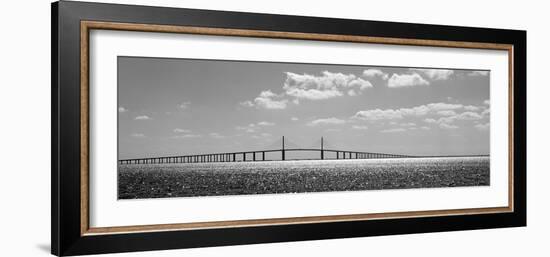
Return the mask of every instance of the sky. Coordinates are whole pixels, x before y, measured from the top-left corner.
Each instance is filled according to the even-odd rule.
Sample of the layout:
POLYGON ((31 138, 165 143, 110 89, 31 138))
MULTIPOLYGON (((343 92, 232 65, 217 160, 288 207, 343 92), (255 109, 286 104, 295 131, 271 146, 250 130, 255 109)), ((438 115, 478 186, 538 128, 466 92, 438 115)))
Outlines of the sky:
POLYGON ((118 141, 119 159, 160 156, 273 149, 279 149, 282 135, 290 145, 318 149, 321 136, 325 141, 325 148, 411 155, 461 155, 489 153, 490 71, 446 69, 437 67, 392 67, 210 60, 129 57, 118 57, 118 141))

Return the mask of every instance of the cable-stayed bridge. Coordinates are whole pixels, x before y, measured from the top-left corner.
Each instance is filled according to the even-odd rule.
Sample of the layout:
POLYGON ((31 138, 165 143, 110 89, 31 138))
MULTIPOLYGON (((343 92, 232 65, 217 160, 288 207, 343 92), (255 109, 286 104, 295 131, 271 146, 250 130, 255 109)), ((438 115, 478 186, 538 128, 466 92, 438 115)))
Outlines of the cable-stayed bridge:
MULTIPOLYGON (((248 162, 246 161, 291 160, 286 156, 292 152, 316 152, 319 160, 338 159, 376 159, 399 158, 411 158, 416 156, 402 155, 398 154, 360 151, 354 151, 337 149, 327 144, 323 137, 315 143, 319 147, 301 147, 294 143, 287 140, 283 136, 280 143, 280 148, 275 148, 276 146, 262 150, 214 153, 196 154, 172 156, 151 157, 127 159, 118 160, 119 164, 152 164, 175 163, 200 163, 223 162, 248 162), (266 154, 272 154, 274 153, 281 153, 277 159, 266 159, 266 154)), ((300 159, 291 159, 295 161, 300 159)))

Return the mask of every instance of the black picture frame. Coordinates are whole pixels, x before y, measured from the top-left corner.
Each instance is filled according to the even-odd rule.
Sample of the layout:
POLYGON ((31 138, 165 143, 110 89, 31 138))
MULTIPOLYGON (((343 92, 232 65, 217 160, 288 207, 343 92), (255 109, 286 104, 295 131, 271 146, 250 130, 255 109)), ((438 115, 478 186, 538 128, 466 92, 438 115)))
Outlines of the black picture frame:
POLYGON ((526 226, 526 31, 371 21, 263 14, 157 7, 62 1, 52 3, 52 50, 52 75, 51 79, 52 103, 51 222, 51 253, 58 256, 216 246, 325 239, 433 232, 526 226), (512 212, 463 215, 447 215, 428 217, 405 218, 281 225, 239 227, 207 229, 86 235, 81 234, 81 150, 80 68, 81 24, 83 20, 93 21, 219 28, 361 36, 410 39, 492 43, 513 45, 513 120, 513 194, 514 208, 512 212))

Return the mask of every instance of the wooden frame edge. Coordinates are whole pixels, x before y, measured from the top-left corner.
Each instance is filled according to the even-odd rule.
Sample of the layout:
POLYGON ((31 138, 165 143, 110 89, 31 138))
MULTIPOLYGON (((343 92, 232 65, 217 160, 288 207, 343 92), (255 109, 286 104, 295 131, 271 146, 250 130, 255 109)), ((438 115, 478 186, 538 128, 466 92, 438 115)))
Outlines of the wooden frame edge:
POLYGON ((94 228, 90 228, 83 234, 87 236, 107 234, 155 232, 181 230, 208 229, 233 228, 242 227, 263 226, 287 225, 337 222, 355 221, 376 220, 398 218, 412 218, 459 215, 466 215, 485 214, 513 212, 509 207, 492 207, 490 208, 456 209, 450 210, 394 212, 388 213, 359 214, 341 215, 318 216, 298 217, 284 218, 262 219, 222 221, 183 223, 171 224, 138 225, 134 226, 102 227, 94 228))
POLYGON ((514 144, 513 129, 513 91, 514 87, 513 80, 514 65, 513 61, 514 47, 510 44, 414 39, 326 34, 274 31, 202 27, 144 24, 94 21, 82 20, 80 24, 80 107, 80 141, 81 145, 80 154, 80 203, 81 207, 80 216, 80 236, 88 236, 112 234, 207 229, 304 224, 353 221, 444 216, 485 214, 514 212, 514 170, 513 161, 514 155, 513 148, 514 144), (509 161, 508 206, 500 207, 436 210, 361 214, 318 216, 241 220, 184 223, 105 227, 97 227, 91 228, 89 224, 89 32, 93 29, 131 31, 143 32, 172 33, 206 35, 250 37, 327 41, 419 46, 502 50, 508 51, 509 73, 508 89, 509 107, 509 136, 509 161))
POLYGON ((81 208, 80 215, 80 234, 83 235, 89 230, 89 29, 85 22, 81 22, 80 27, 80 90, 80 142, 81 146, 80 153, 80 204, 81 208))

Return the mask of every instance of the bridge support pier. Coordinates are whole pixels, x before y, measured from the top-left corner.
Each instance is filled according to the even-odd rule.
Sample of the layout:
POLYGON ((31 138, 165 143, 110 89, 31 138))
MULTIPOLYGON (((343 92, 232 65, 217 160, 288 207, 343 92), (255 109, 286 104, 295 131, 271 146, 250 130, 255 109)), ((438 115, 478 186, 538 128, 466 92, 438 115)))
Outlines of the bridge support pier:
POLYGON ((263 151, 262 154, 262 161, 265 161, 265 151, 263 151))

